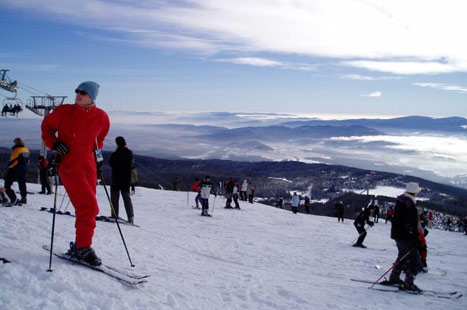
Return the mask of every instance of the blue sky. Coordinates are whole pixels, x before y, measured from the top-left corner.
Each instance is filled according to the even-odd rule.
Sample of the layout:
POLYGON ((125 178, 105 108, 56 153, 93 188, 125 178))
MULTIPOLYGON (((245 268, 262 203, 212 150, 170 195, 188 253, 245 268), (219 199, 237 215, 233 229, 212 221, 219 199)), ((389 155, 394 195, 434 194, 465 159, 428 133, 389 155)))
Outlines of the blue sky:
MULTIPOLYGON (((21 84, 18 96, 24 101, 32 94, 25 89, 29 86, 49 94, 69 96, 68 103, 73 101, 75 88, 83 80, 93 80, 102 85, 97 104, 107 110, 282 112, 291 113, 365 115, 388 116, 394 115, 467 116, 467 44, 458 29, 467 29, 467 23, 463 15, 467 8, 465 1, 371 1, 339 1, 223 0, 166 1, 102 0, 98 1, 52 0, 44 1, 40 7, 32 0, 0 0, 1 28, 0 69, 10 69, 9 77, 21 84)), ((10 94, 2 90, 0 100, 10 94)))

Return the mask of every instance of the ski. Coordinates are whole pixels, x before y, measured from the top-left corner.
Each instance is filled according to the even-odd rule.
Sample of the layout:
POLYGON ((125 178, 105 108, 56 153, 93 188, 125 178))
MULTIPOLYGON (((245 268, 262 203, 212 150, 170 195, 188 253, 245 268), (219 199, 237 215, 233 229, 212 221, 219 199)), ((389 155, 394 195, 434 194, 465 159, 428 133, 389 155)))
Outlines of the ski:
POLYGON ((402 292, 413 295, 419 295, 430 296, 439 298, 450 299, 457 299, 461 298, 464 294, 444 294, 444 292, 440 293, 429 291, 421 290, 423 291, 417 291, 401 290, 396 287, 387 286, 386 288, 378 287, 374 287, 370 289, 379 291, 388 292, 392 292, 397 293, 402 292))
POLYGON ((22 204, 18 202, 14 203, 9 202, 5 203, 1 203, 1 206, 4 207, 11 207, 18 206, 22 206, 22 204))
MULTIPOLYGON (((145 283, 147 282, 147 278, 151 275, 146 275, 142 276, 136 275, 123 271, 122 271, 115 267, 113 267, 103 264, 99 266, 93 266, 62 253, 53 252, 54 256, 55 256, 63 260, 103 273, 128 285, 135 285, 145 283)), ((50 251, 48 246, 44 245, 43 250, 50 251)))
MULTIPOLYGON (((380 282, 374 284, 386 287, 386 289, 379 287, 375 288, 374 286, 372 289, 389 291, 397 292, 401 291, 406 292, 412 294, 430 294, 439 296, 443 296, 459 298, 463 295, 456 291, 447 291, 427 290, 423 289, 421 292, 409 291, 405 290, 401 290, 395 285, 390 285, 380 282)), ((351 279, 351 281, 371 284, 375 283, 373 281, 357 279, 351 279)))
MULTIPOLYGON (((106 216, 97 216, 96 219, 96 221, 100 221, 107 222, 116 223, 115 218, 106 216)), ((127 221, 119 217, 118 220, 119 223, 122 224, 138 227, 141 227, 138 225, 130 223, 127 221)))
MULTIPOLYGON (((63 212, 59 210, 58 211, 57 209, 56 214, 61 215, 66 215, 74 217, 76 216, 72 214, 68 211, 63 212)), ((41 207, 39 211, 45 211, 50 213, 54 213, 53 208, 51 208, 41 207)))
POLYGON ((7 263, 11 263, 9 260, 3 257, 0 257, 0 262, 1 260, 4 264, 7 263))

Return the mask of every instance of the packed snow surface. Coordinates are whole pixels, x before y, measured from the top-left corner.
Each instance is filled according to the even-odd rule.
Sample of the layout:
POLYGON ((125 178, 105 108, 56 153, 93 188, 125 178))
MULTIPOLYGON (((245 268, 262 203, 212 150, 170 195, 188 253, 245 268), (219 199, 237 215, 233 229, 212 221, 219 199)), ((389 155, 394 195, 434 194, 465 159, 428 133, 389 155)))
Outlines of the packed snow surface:
MULTIPOLYGON (((140 274, 150 274, 149 282, 133 288, 103 274, 54 258, 52 267, 54 271, 48 273, 49 255, 41 246, 50 244, 52 213, 38 211, 42 207, 53 207, 54 196, 28 195, 28 205, 0 209, 0 257, 10 258, 11 264, 0 264, 0 309, 392 309, 467 309, 467 296, 455 300, 408 294, 401 292, 384 292, 368 289, 369 284, 352 282, 351 278, 375 280, 391 266, 397 254, 394 241, 389 238, 390 224, 380 222, 370 229, 366 241, 367 249, 355 248, 349 245, 358 236, 351 220, 339 224, 335 218, 301 214, 295 215, 291 212, 255 203, 241 202, 241 210, 224 209, 225 200, 219 197, 210 199, 212 218, 201 217, 199 210, 192 209, 194 193, 188 193, 137 188, 133 200, 135 211, 135 221, 140 227, 121 225, 132 261, 136 266, 131 268, 115 223, 97 222, 93 246, 104 263, 140 274)), ((467 293, 467 237, 459 233, 431 230, 427 237, 429 273, 417 275, 416 282, 422 288, 467 293)), ((70 241, 74 240, 74 217, 57 214, 54 246, 57 251, 65 251, 70 241)), ((102 215, 111 215, 103 187, 98 187, 98 199, 102 215)), ((60 187, 57 205, 64 211, 68 201, 60 187)), ((39 185, 28 184, 28 191, 39 192, 39 185)), ((126 217, 121 200, 120 215, 126 217)), ((70 205, 68 211, 74 211, 70 205)))

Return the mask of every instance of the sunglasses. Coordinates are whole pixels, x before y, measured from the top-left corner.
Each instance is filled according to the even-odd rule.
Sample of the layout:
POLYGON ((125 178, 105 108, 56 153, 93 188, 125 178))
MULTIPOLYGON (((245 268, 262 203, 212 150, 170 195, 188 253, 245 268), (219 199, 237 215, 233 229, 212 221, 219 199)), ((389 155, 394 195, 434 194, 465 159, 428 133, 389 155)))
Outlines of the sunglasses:
POLYGON ((88 94, 88 93, 82 90, 78 89, 76 89, 75 92, 77 95, 79 93, 80 95, 84 95, 83 96, 88 94))

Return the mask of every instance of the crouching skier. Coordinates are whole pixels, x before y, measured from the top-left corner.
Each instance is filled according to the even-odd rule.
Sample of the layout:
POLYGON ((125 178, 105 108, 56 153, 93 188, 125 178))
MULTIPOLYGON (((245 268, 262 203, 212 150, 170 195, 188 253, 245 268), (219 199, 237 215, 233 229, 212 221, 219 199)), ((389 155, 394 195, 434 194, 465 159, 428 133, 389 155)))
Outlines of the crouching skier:
POLYGON ((367 233, 365 227, 365 223, 368 224, 371 228, 374 224, 374 222, 370 220, 370 216, 375 208, 371 204, 363 210, 354 221, 354 225, 359 234, 357 242, 352 246, 364 248, 366 248, 366 247, 363 243, 367 235, 367 233))
POLYGON ((75 224, 76 234, 74 246, 70 249, 69 254, 91 265, 97 266, 102 263, 91 246, 96 223, 95 219, 99 212, 96 196, 97 176, 97 167, 95 155, 96 151, 102 149, 104 140, 109 130, 110 124, 109 118, 106 112, 96 107, 95 102, 99 89, 99 85, 91 80, 80 84, 75 91, 75 104, 66 104, 56 107, 51 114, 47 115, 41 125, 43 141, 48 148, 56 152, 61 158, 58 169, 58 173, 63 184, 75 209, 76 219, 75 224))

